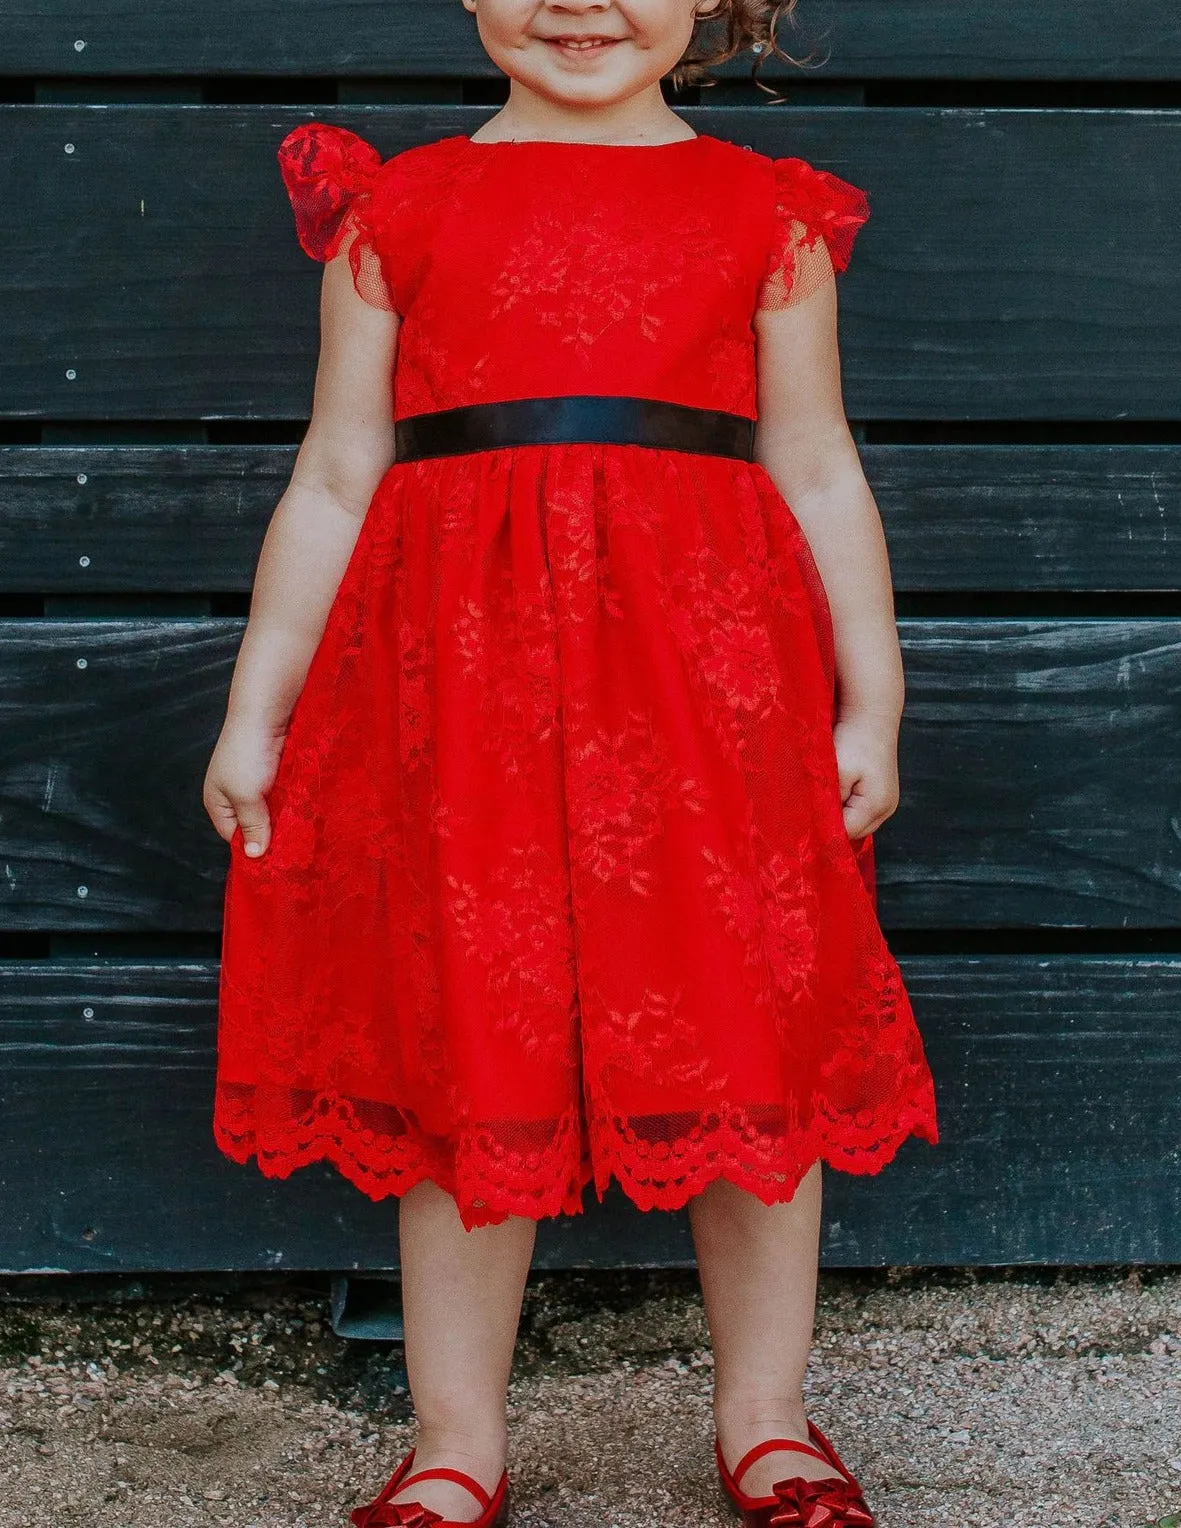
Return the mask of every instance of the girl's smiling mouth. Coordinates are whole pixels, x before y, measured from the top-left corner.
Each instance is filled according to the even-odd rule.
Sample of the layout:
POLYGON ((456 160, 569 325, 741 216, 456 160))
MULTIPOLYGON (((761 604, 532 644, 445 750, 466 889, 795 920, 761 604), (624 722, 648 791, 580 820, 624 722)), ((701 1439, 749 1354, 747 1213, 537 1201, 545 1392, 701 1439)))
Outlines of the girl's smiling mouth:
POLYGON ((546 38, 545 42, 565 56, 574 56, 580 54, 599 54, 614 45, 620 39, 610 38, 546 38))

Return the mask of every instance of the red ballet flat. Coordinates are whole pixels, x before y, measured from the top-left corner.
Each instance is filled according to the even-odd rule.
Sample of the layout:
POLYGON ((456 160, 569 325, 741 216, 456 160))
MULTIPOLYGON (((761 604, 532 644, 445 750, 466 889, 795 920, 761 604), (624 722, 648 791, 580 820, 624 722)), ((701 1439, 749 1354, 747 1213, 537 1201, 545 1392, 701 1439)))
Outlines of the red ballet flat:
POLYGON ((477 1480, 465 1472, 447 1467, 429 1468, 410 1474, 415 1449, 411 1449, 376 1498, 369 1503, 350 1512, 350 1521, 358 1528, 499 1528, 507 1522, 508 1500, 508 1479, 506 1468, 491 1496, 477 1480), (409 1484, 429 1478, 446 1478, 464 1486, 479 1502, 483 1512, 477 1519, 464 1522, 444 1519, 439 1513, 417 1502, 391 1503, 390 1498, 409 1484))
POLYGON ((875 1520, 864 1500, 859 1485, 822 1432, 810 1420, 807 1427, 814 1446, 794 1440, 771 1438, 753 1446, 731 1472, 726 1465, 715 1435, 715 1452, 720 1478, 726 1493, 748 1528, 874 1528, 875 1520), (829 1463, 839 1474, 814 1481, 795 1476, 775 1481, 770 1496, 752 1497, 741 1491, 738 1482, 751 1464, 768 1453, 780 1449, 793 1449, 829 1463))

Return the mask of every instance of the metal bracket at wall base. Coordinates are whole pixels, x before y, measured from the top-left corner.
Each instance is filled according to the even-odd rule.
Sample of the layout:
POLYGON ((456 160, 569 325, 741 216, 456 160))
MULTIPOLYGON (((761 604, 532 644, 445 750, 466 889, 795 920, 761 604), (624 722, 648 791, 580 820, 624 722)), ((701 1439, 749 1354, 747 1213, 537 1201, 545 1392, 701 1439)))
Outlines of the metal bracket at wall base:
POLYGON ((404 1337, 400 1279, 387 1275, 350 1275, 332 1278, 330 1285, 330 1321, 333 1332, 338 1336, 353 1339, 402 1342, 404 1337))

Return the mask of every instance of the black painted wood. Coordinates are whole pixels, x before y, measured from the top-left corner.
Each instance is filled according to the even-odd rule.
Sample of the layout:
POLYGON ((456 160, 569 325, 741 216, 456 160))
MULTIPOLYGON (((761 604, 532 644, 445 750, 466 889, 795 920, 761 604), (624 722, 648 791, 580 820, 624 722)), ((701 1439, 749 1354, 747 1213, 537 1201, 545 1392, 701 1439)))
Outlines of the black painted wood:
MULTIPOLYGON (((820 59, 829 58, 823 75, 873 79, 935 78, 961 80, 1175 80, 1181 72, 1181 42, 1173 14, 1161 0, 1122 0, 1115 6, 1100 0, 1040 0, 1033 5, 1017 0, 1002 0, 990 5, 965 4, 962 0, 801 0, 799 38, 811 47, 827 33, 827 41, 816 49, 820 59)), ((804 50, 788 42, 785 49, 799 58, 804 50)))
POLYGON ((1181 731, 1181 624, 1166 620, 907 620, 900 622, 908 689, 898 755, 905 800, 883 829, 882 919, 897 926, 957 928, 1055 926, 1121 928, 1176 927, 1181 913, 1181 851, 1175 747, 1181 731))
POLYGON ((6 929, 204 931, 219 928, 228 850, 211 825, 200 800, 204 775, 220 729, 243 620, 14 620, 0 624, 0 854, 8 852, 0 903, 6 929))
MULTIPOLYGON (((9 0, 0 73, 61 76, 278 75, 503 79, 480 45, 474 21, 452 0, 207 0, 198 7, 183 0, 160 0, 147 10, 133 0, 95 0, 80 6, 59 0, 9 0)), ((906 77, 1169 80, 1181 71, 1181 49, 1172 11, 1159 0, 1042 0, 1036 5, 1010 0, 983 7, 945 0, 802 0, 794 26, 781 28, 781 46, 796 56, 827 60, 820 78, 906 77)), ((791 82, 815 79, 774 61, 764 68, 763 79, 791 82)), ((723 79, 748 76, 754 56, 747 54, 715 71, 723 79)))
POLYGON ((877 445, 859 448, 886 530, 894 585, 897 592, 941 591, 1087 591, 1177 590, 1181 584, 1181 447, 1144 445, 877 445))
MULTIPOLYGON (((1176 1078, 1181 1062, 1181 958, 991 955, 900 958, 935 1077, 942 1132, 939 1146, 911 1139, 877 1177, 826 1173, 823 1262, 828 1266, 1181 1261, 1181 1157, 1176 1078)), ((221 1156, 211 1135, 217 968, 215 962, 77 962, 0 963, 0 1042, 6 1062, 0 1077, 0 1269, 6 1272, 290 1268, 377 1269, 397 1267, 396 1201, 371 1202, 324 1163, 277 1182, 221 1156)), ((536 1258, 539 1267, 678 1265, 693 1261, 684 1213, 636 1213, 615 1186, 602 1206, 588 1190, 585 1215, 542 1221, 536 1258)))
MULTIPOLYGON (((841 287, 846 405, 851 419, 1168 420, 1181 415, 1181 223, 1171 211, 1181 174, 1181 112, 800 109, 771 115, 754 108, 686 108, 693 127, 774 154, 796 153, 869 189, 874 212, 841 287)), ((299 251, 273 153, 294 123, 316 117, 353 126, 389 154, 411 143, 475 129, 492 111, 449 107, 318 108, 102 106, 0 107, 0 138, 16 149, 0 160, 0 242, 6 250, 6 279, 0 288, 0 417, 11 419, 266 419, 307 417, 318 331, 318 267, 299 251)))
MULTIPOLYGON (((1181 622, 1169 618, 1064 620, 906 619, 900 622, 908 695, 899 748, 904 803, 878 833, 881 917, 885 927, 965 929, 1012 927, 1176 928, 1181 925, 1181 839, 1177 832, 1176 738, 1181 734, 1181 622)), ((0 855, 7 870, 1 894, 10 929, 207 931, 219 928, 227 851, 203 812, 200 787, 219 729, 243 621, 215 620, 15 620, 0 623, 0 855)))
POLYGON ((246 591, 251 587, 266 526, 292 474, 296 446, 166 446, 0 447, 0 592, 49 592, 66 594, 246 591))
MULTIPOLYGON (((1181 446, 865 445, 860 453, 885 523, 895 588, 899 591, 1163 591, 1181 588, 1181 446)), ((295 446, 0 447, 0 593, 39 592, 69 595, 249 590, 267 522, 291 475, 295 446)))

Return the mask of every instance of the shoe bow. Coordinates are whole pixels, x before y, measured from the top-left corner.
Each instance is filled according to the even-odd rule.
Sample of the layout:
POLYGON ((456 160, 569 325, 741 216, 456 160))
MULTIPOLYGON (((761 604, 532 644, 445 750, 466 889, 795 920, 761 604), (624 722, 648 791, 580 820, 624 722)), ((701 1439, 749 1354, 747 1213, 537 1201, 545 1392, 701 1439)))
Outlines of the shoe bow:
POLYGON ((810 1481, 798 1477, 777 1482, 771 1487, 779 1504, 768 1521, 768 1528, 874 1528, 874 1520, 858 1490, 847 1481, 836 1478, 810 1481))
POLYGON ((375 1502, 367 1506, 355 1509, 350 1514, 350 1519, 356 1528, 431 1528, 444 1520, 440 1514, 416 1502, 399 1503, 375 1502))

